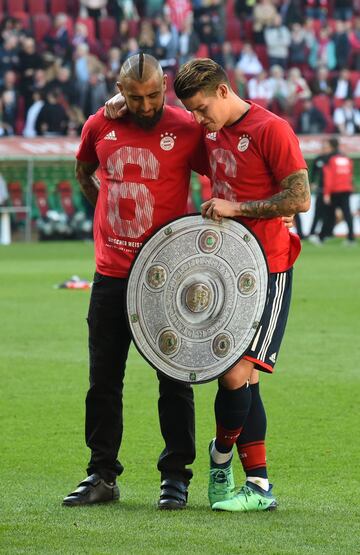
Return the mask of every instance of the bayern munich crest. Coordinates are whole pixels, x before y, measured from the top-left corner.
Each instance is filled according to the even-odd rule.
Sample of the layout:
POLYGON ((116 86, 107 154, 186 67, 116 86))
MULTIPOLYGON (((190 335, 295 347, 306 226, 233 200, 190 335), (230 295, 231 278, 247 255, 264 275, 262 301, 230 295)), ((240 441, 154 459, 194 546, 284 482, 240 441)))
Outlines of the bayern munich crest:
POLYGON ((166 151, 172 150, 175 144, 176 136, 175 136, 171 133, 165 133, 165 134, 161 136, 160 145, 161 148, 166 151))
POLYGON ((154 233, 140 250, 133 264, 128 281, 127 296, 128 318, 135 345, 152 366, 175 380, 191 383, 201 383, 217 378, 233 366, 248 348, 256 333, 265 306, 268 283, 268 268, 263 252, 255 236, 243 225, 233 220, 225 219, 220 223, 204 219, 199 215, 190 215, 175 220, 154 233))
POLYGON ((242 136, 241 136, 238 143, 238 147, 237 147, 240 152, 243 152, 247 150, 249 146, 250 142, 250 140, 248 136, 246 135, 242 136))

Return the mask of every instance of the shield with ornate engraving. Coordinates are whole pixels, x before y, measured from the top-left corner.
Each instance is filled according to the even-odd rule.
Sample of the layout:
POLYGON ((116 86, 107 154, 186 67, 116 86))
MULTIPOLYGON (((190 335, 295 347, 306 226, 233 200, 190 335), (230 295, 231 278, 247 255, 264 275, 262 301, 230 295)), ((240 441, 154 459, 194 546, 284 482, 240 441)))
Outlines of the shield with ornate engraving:
POLYGON ((202 383, 217 378, 231 368, 243 355, 254 339, 265 307, 268 283, 268 268, 262 249, 258 241, 248 228, 234 220, 226 219, 219 223, 203 218, 199 215, 188 215, 173 221, 154 233, 141 248, 132 266, 127 286, 127 307, 129 323, 136 347, 152 366, 175 380, 191 383, 202 383))

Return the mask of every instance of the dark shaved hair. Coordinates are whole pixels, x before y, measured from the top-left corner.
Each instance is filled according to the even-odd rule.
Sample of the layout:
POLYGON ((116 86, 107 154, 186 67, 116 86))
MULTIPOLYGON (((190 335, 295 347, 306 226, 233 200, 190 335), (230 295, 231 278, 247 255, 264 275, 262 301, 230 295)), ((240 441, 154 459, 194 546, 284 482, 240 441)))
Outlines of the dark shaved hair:
POLYGON ((208 58, 192 59, 181 66, 176 76, 174 83, 174 89, 176 94, 179 99, 186 99, 192 97, 200 91, 207 95, 214 95, 219 85, 224 82, 231 90, 229 79, 224 69, 219 64, 208 58))
POLYGON ((129 57, 123 64, 120 71, 119 82, 122 83, 126 79, 131 79, 140 82, 145 82, 152 77, 154 73, 158 73, 159 77, 163 77, 163 71, 158 61, 151 55, 140 52, 141 53, 129 57))

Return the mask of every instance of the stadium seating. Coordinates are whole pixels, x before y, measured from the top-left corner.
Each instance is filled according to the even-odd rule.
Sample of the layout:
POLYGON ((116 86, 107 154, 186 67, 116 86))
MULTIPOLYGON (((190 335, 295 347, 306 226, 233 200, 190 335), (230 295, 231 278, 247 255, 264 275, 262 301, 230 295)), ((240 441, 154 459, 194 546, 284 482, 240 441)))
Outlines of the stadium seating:
POLYGON ((115 19, 110 17, 108 17, 99 19, 99 38, 102 45, 107 50, 111 45, 114 37, 116 33, 116 23, 115 19))
POLYGON ((230 83, 232 87, 235 91, 237 90, 237 86, 235 73, 234 69, 229 69, 227 72, 229 79, 230 83))
POLYGON ((256 44, 258 45, 254 45, 254 50, 256 53, 261 64, 262 64, 263 68, 268 69, 269 65, 268 54, 266 45, 262 44, 256 44))
POLYGON ((229 19, 236 17, 235 15, 234 8, 235 0, 227 0, 225 3, 225 10, 226 18, 229 19))
POLYGON ((253 22, 250 20, 245 20, 244 23, 243 28, 244 26, 244 39, 249 42, 253 42, 253 22))
POLYGON ((341 107, 343 105, 344 101, 344 99, 340 98, 334 98, 333 101, 333 105, 334 109, 338 107, 341 107))
POLYGON ((55 15, 59 13, 67 13, 68 11, 68 4, 67 0, 50 0, 50 11, 51 15, 55 15))
POLYGON ((41 181, 38 181, 33 184, 33 193, 35 208, 38 213, 38 217, 45 218, 50 208, 49 202, 49 198, 48 189, 45 183, 41 181))
POLYGON ((322 21, 319 19, 313 19, 313 29, 317 38, 319 37, 321 28, 322 28, 322 21))
POLYGON ((56 191, 58 198, 60 207, 64 214, 70 218, 74 216, 76 210, 74 205, 73 198, 73 192, 71 184, 69 181, 62 181, 57 184, 56 191))
POLYGON ((129 36, 132 37, 137 37, 139 33, 139 21, 137 20, 130 20, 128 21, 129 31, 129 36))
POLYGON ((350 78, 351 84, 353 88, 354 90, 356 86, 358 81, 360 80, 360 71, 351 71, 350 74, 350 78))
POLYGON ((50 16, 46 14, 37 14, 33 16, 32 21, 33 31, 35 39, 38 44, 42 42, 44 38, 50 31, 52 27, 52 22, 50 16))
POLYGON ((196 58, 204 58, 209 57, 209 50, 207 45, 205 44, 200 44, 200 45, 195 55, 196 58))
POLYGON ((7 5, 7 11, 9 15, 14 16, 18 13, 21 12, 25 13, 26 11, 25 0, 8 0, 7 5))
POLYGON ((46 13, 46 0, 28 0, 28 14, 32 16, 37 14, 46 13))
MULTIPOLYGON (((25 206, 25 201, 23 189, 20 182, 16 181, 17 182, 12 182, 8 183, 9 202, 11 206, 17 208, 25 206)), ((12 214, 12 223, 16 226, 20 224, 24 224, 26 219, 26 212, 19 211, 12 214)))
POLYGON ((243 41, 239 40, 232 40, 231 43, 232 49, 232 53, 238 58, 243 47, 243 41))
POLYGON ((226 40, 231 42, 235 40, 236 41, 240 40, 242 36, 242 29, 240 20, 235 17, 232 17, 227 19, 225 29, 225 36, 226 40))

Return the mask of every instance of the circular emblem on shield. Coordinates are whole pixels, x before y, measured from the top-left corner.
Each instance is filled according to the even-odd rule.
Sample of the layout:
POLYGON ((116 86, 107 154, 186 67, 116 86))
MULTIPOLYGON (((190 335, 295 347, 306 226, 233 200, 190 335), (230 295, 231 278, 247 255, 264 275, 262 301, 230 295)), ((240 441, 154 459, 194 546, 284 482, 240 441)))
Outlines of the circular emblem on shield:
POLYGON ((232 345, 231 336, 227 333, 220 333, 219 335, 214 338, 213 345, 213 351, 215 355, 215 356, 223 358, 224 357, 228 354, 230 350, 232 345))
POLYGON ((221 236, 215 230, 209 229, 202 232, 199 236, 199 247, 203 253, 209 253, 213 252, 220 246, 221 240, 221 236))
POLYGON ((160 145, 161 148, 166 151, 172 150, 175 144, 175 140, 173 139, 177 138, 170 135, 166 135, 161 138, 160 145))
POLYGON ((209 305, 211 298, 211 292, 208 286, 200 282, 197 282, 188 287, 185 296, 185 301, 186 305, 191 312, 195 313, 199 312, 203 312, 209 305))
POLYGON ((159 347, 162 353, 166 355, 173 355, 177 351, 179 344, 178 338, 176 334, 171 330, 166 330, 161 333, 158 341, 159 347))
POLYGON ((244 136, 246 137, 241 137, 238 144, 238 149, 241 153, 242 152, 246 151, 249 146, 250 142, 248 137, 244 136))
POLYGON ((146 279, 149 286, 155 289, 161 288, 165 283, 167 278, 167 274, 166 270, 163 266, 155 264, 148 269, 146 279))
POLYGON ((246 270, 239 275, 238 286, 240 294, 245 296, 252 295, 256 290, 256 277, 255 273, 251 270, 246 270))
POLYGON ((223 219, 222 223, 205 220, 200 216, 185 216, 174 221, 157 231, 140 249, 129 276, 127 292, 127 307, 129 323, 136 346, 152 366, 175 380, 192 383, 200 383, 215 379, 232 367, 246 351, 254 337, 265 306, 268 282, 268 272, 265 257, 257 240, 250 230, 236 221, 223 219))

